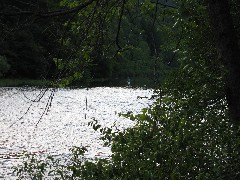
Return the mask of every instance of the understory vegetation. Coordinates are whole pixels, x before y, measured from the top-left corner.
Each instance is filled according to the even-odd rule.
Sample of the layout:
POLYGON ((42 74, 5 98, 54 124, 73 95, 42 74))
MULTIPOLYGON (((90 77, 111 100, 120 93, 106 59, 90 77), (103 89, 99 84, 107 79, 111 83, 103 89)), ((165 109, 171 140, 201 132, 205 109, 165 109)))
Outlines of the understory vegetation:
POLYGON ((28 157, 22 165, 17 167, 16 170, 20 179, 43 179, 47 177, 54 177, 57 179, 154 179, 238 179, 240 166, 240 153, 239 155, 240 142, 239 133, 228 120, 226 113, 226 102, 221 96, 215 95, 214 100, 208 96, 213 93, 203 86, 201 90, 195 88, 196 92, 191 95, 181 92, 176 92, 176 89, 163 89, 158 92, 160 97, 152 107, 144 109, 141 114, 134 116, 129 114, 125 115, 138 123, 132 128, 127 129, 122 132, 114 132, 110 129, 102 127, 96 123, 91 124, 95 130, 102 132, 102 138, 105 142, 105 145, 110 145, 113 153, 111 159, 99 159, 91 160, 84 158, 84 153, 88 150, 83 147, 74 147, 68 162, 62 163, 63 162, 50 156, 43 160, 36 155, 28 157))
MULTIPOLYGON (((62 0, 60 5, 71 10, 75 8, 80 8, 71 18, 64 21, 64 38, 56 40, 57 46, 62 47, 64 53, 51 59, 54 63, 55 74, 59 83, 63 85, 94 78, 147 77, 152 79, 156 88, 157 99, 153 106, 147 107, 139 115, 121 114, 136 122, 135 126, 116 133, 108 127, 102 127, 95 122, 89 123, 96 131, 100 131, 106 146, 110 146, 112 151, 111 159, 100 159, 90 160, 85 158, 84 153, 88 150, 84 147, 73 147, 69 159, 65 164, 51 156, 44 158, 28 155, 23 164, 15 167, 15 171, 20 179, 43 179, 48 176, 57 179, 97 179, 101 180, 110 179, 153 179, 240 179, 240 119, 233 115, 232 104, 231 97, 240 97, 232 94, 232 81, 238 88, 238 81, 228 77, 238 76, 237 71, 232 71, 230 64, 224 56, 228 51, 221 51, 225 47, 217 41, 218 31, 210 22, 215 20, 208 12, 208 8, 212 1, 189 0, 173 1, 140 1, 136 0, 128 1, 83 1, 88 4, 83 9, 82 1, 72 1, 62 0)), ((240 16, 238 10, 240 3, 236 0, 227 0, 230 8, 229 15, 232 19, 237 40, 240 34, 239 25, 240 16)), ((14 66, 13 59, 18 56, 0 52, 3 63, 10 68, 14 66), (9 59, 13 58, 9 67, 3 57, 9 59)), ((234 61, 237 68, 240 62, 234 61)), ((0 69, 0 73, 8 73, 0 69)), ((223 33, 225 38, 228 35, 223 33)))

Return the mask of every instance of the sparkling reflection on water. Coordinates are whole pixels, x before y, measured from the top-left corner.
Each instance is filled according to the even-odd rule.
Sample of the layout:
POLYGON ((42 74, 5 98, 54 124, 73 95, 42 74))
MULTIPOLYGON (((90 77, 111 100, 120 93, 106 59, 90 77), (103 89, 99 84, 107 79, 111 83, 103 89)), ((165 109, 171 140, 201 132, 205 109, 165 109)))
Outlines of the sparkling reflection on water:
POLYGON ((41 154, 49 153, 55 155, 59 155, 63 156, 69 154, 69 147, 85 145, 88 149, 86 156, 90 158, 99 157, 109 157, 111 154, 110 148, 103 147, 103 142, 99 140, 99 133, 94 130, 87 124, 95 118, 103 127, 110 127, 114 126, 119 129, 123 129, 132 126, 133 122, 125 118, 117 116, 119 112, 126 113, 130 111, 136 113, 140 112, 142 108, 146 107, 153 102, 149 100, 154 91, 150 89, 113 88, 107 87, 99 87, 88 89, 52 89, 44 90, 29 88, 22 89, 18 88, 0 88, 0 174, 0 178, 12 177, 11 167, 20 161, 18 155, 25 151, 32 153, 41 154), (40 100, 41 95, 45 95, 40 100), (52 102, 50 98, 53 94, 52 102), (50 108, 46 108, 48 104, 50 108))

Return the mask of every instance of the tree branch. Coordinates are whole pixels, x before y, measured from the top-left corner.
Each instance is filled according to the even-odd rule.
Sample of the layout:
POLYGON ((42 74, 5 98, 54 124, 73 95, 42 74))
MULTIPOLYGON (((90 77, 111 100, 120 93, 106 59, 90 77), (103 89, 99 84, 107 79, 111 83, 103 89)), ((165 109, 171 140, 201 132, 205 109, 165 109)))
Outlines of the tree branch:
POLYGON ((163 3, 158 1, 156 2, 151 0, 150 2, 155 4, 160 5, 166 8, 172 8, 176 9, 179 7, 176 7, 176 6, 165 3, 163 3))
POLYGON ((116 39, 116 43, 119 50, 122 49, 122 48, 119 43, 119 38, 121 26, 122 20, 123 15, 125 7, 125 0, 123 0, 122 3, 122 5, 119 19, 117 32, 116 39))
POLYGON ((88 0, 88 1, 72 9, 64 9, 53 11, 46 12, 38 11, 28 11, 12 12, 0 12, 0 16, 6 16, 10 17, 11 16, 28 15, 34 15, 35 17, 42 18, 58 16, 66 15, 68 14, 75 13, 85 8, 97 0, 88 0))

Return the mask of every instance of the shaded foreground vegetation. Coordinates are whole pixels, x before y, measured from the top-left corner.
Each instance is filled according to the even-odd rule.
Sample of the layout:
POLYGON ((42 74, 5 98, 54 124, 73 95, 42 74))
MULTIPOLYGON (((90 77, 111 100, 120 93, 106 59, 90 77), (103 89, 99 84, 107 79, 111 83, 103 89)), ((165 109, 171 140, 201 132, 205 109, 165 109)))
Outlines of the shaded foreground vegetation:
POLYGON ((220 98, 209 100, 208 93, 212 93, 205 89, 205 90, 187 98, 179 94, 174 94, 174 89, 167 91, 162 91, 158 92, 162 98, 157 100, 156 104, 147 109, 143 109, 141 114, 134 116, 127 114, 123 115, 136 121, 137 125, 122 132, 114 132, 108 128, 102 127, 96 122, 89 123, 94 129, 102 132, 102 138, 105 142, 105 146, 110 145, 113 153, 111 159, 100 159, 90 160, 85 158, 83 153, 88 150, 84 147, 73 147, 69 161, 64 163, 50 155, 44 159, 37 156, 27 156, 25 163, 17 167, 16 170, 20 178, 41 179, 48 176, 63 179, 238 179, 240 166, 239 161, 239 151, 240 141, 238 133, 227 119, 226 112, 226 101, 220 98))
MULTIPOLYGON (((240 156, 239 99, 239 56, 239 46, 238 42, 240 33, 239 27, 240 19, 239 11, 240 3, 236 0, 222 1, 224 0, 208 1, 189 0, 173 1, 93 1, 85 1, 84 7, 79 1, 61 1, 64 8, 68 7, 67 12, 77 12, 68 23, 66 30, 67 38, 62 40, 62 45, 66 53, 54 58, 56 67, 61 76, 60 80, 64 84, 68 84, 79 78, 83 78, 95 73, 95 78, 106 73, 100 67, 116 68, 117 72, 127 77, 131 71, 140 61, 144 61, 142 69, 135 71, 136 75, 147 74, 149 66, 153 65, 152 77, 159 86, 156 90, 158 97, 156 104, 143 110, 142 114, 134 116, 130 114, 123 115, 137 122, 136 126, 120 132, 114 132, 106 127, 102 127, 95 122, 89 123, 95 130, 99 130, 106 145, 111 145, 113 154, 110 160, 99 160, 93 161, 84 159, 85 148, 73 147, 72 156, 68 164, 62 164, 52 157, 42 160, 31 156, 15 170, 20 178, 41 179, 47 175, 54 175, 62 179, 240 179, 240 156), (167 79, 158 81, 157 77, 161 77, 162 72, 167 79), (71 52, 71 57, 66 58, 66 54, 71 52), (84 72, 85 67, 93 67, 84 72), (153 39, 162 39, 161 43, 153 39), (168 63, 171 67, 171 71, 168 71, 168 63), (75 38, 81 36, 84 40, 75 38), (116 62, 120 66, 113 66, 116 62), (151 63, 145 60, 152 59, 151 63), (71 51, 67 51, 70 46, 71 51), (116 57, 115 62, 112 57, 116 57), (127 67, 129 71, 125 71, 127 67)), ((38 16, 49 15, 48 11, 38 16)), ((7 17, 7 13, 3 14, 3 19, 7 17)))

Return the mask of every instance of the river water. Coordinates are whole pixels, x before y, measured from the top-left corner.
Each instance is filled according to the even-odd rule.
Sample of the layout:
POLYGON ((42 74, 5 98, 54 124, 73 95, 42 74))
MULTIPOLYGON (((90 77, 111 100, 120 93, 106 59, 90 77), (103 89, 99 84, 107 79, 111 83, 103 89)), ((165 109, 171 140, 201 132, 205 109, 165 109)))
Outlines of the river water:
POLYGON ((126 113, 128 112, 139 113, 143 107, 146 107, 154 102, 150 99, 153 93, 152 89, 142 89, 99 87, 86 89, 46 89, 24 88, 0 88, 0 175, 0 179, 14 179, 11 168, 22 160, 18 157, 26 151, 35 154, 48 154, 64 156, 69 154, 69 149, 73 146, 85 146, 88 150, 85 156, 91 158, 100 157, 107 158, 111 156, 111 151, 109 147, 104 147, 102 142, 99 138, 100 134, 87 125, 90 121, 97 120, 99 124, 105 127, 115 127, 122 129, 133 126, 135 124, 128 119, 118 116, 119 112, 126 113))

